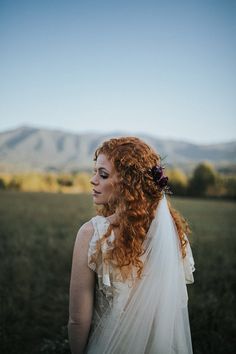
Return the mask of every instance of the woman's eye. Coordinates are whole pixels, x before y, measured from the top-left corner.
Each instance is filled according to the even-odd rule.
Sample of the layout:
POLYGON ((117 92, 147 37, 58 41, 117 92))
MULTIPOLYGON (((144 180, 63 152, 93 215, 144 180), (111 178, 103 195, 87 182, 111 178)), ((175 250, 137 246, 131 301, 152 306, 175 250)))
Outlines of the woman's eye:
MULTIPOLYGON (((107 179, 109 176, 110 175, 102 174, 100 172, 99 176, 104 179, 107 179)), ((97 173, 97 171, 93 171, 93 175, 94 177, 97 173)))
POLYGON ((104 179, 108 178, 108 175, 99 175, 104 179))

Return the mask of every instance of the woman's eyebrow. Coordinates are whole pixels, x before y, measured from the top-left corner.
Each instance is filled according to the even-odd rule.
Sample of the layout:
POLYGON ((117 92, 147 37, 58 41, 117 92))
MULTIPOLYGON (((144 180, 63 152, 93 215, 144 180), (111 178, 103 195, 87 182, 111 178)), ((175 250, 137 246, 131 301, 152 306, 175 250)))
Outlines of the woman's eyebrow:
MULTIPOLYGON (((107 173, 111 173, 104 167, 99 167, 98 170, 99 171, 103 170, 107 172, 107 173)), ((96 166, 94 169, 95 170, 97 170, 96 166)))

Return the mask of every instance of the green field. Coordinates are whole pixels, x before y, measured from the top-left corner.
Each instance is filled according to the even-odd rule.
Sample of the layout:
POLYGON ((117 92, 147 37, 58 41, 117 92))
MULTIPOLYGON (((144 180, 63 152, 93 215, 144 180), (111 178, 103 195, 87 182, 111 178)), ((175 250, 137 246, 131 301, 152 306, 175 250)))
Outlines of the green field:
MULTIPOLYGON (((83 195, 74 195, 39 193, 26 193, 5 191, 0 193, 0 267, 1 311, 0 316, 1 354, 69 353, 67 334, 69 282, 73 246, 76 234, 81 224, 88 220, 94 213, 91 196, 83 195)), ((189 301, 189 312, 194 354, 212 353, 217 354, 235 353, 235 343, 236 322, 234 314, 235 302, 236 204, 227 201, 200 200, 172 198, 172 204, 183 213, 189 222, 192 229, 192 234, 190 238, 195 261, 196 270, 194 274, 195 284, 188 285, 189 301)))

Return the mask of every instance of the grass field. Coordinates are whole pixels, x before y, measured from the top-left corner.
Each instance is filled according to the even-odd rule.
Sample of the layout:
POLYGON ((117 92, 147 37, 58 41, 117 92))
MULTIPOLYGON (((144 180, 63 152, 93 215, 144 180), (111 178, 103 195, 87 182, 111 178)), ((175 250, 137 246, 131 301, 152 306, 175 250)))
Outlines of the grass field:
MULTIPOLYGON (((80 225, 89 219, 94 213, 91 197, 84 195, 76 195, 9 192, 0 192, 0 274, 1 312, 0 316, 1 354, 35 354, 39 353, 50 354, 69 354, 67 335, 68 307, 68 297, 71 263, 74 240, 80 225)), ((221 201, 172 198, 172 203, 188 220, 192 229, 190 240, 195 261, 196 270, 194 274, 195 284, 188 285, 189 301, 189 312, 194 353, 199 354, 211 353, 218 354, 235 353, 235 343, 236 322, 234 312, 235 304, 236 204, 232 202, 221 201)))

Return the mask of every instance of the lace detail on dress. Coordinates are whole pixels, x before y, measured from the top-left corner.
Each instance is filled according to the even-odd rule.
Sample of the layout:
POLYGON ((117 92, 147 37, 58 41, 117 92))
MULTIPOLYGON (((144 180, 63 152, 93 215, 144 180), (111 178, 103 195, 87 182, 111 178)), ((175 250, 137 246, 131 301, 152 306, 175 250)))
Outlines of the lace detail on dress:
MULTIPOLYGON (((88 265, 91 269, 97 273, 98 281, 98 288, 103 292, 106 297, 108 301, 110 306, 112 306, 113 298, 115 294, 116 290, 112 283, 113 279, 113 271, 112 266, 109 262, 108 264, 104 262, 104 258, 105 254, 110 247, 107 242, 103 242, 100 249, 97 260, 97 264, 92 261, 92 257, 96 252, 96 245, 98 240, 101 239, 106 232, 109 226, 109 222, 107 221, 105 217, 99 215, 92 218, 91 220, 93 224, 94 229, 94 233, 90 241, 88 253, 88 265)), ((112 232, 110 236, 106 239, 112 243, 114 239, 114 233, 112 232)))

